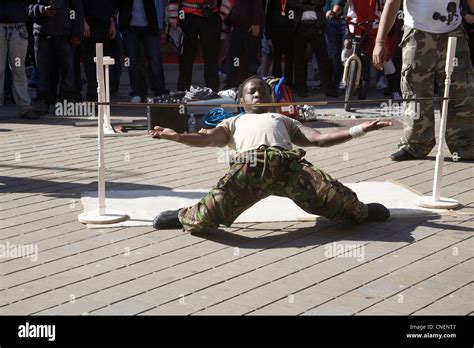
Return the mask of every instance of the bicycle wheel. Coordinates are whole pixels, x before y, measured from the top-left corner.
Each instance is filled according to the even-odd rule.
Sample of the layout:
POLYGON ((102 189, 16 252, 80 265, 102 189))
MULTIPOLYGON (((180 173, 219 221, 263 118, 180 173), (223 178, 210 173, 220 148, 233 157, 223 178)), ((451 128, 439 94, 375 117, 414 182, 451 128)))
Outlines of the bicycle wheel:
POLYGON ((345 107, 344 106, 345 111, 350 111, 351 109, 350 104, 346 102, 350 101, 355 92, 357 88, 356 84, 357 70, 358 66, 356 61, 352 60, 350 63, 349 67, 348 80, 346 87, 345 96, 345 102, 346 100, 345 107))
POLYGON ((359 100, 364 100, 367 98, 369 87, 369 81, 365 80, 364 80, 358 90, 358 96, 359 100))
POLYGON ((370 83, 370 63, 368 63, 364 61, 362 70, 362 74, 361 78, 362 80, 358 88, 358 96, 359 100, 365 100, 367 97, 369 89, 370 83))

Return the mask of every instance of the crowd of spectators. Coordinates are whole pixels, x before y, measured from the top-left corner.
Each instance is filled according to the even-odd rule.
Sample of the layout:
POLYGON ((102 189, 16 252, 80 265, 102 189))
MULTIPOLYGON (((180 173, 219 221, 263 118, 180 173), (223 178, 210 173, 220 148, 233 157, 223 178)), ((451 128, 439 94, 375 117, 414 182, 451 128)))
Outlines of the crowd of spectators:
MULTIPOLYGON (((166 84, 163 63, 163 40, 168 26, 174 29, 181 27, 184 36, 182 51, 173 53, 179 56, 179 76, 176 90, 187 91, 192 84, 193 65, 199 41, 204 59, 205 86, 215 90, 237 87, 244 79, 257 73, 285 78, 287 84, 300 97, 308 96, 308 67, 315 69, 315 75, 320 81, 321 90, 328 97, 337 97, 340 93, 344 55, 349 47, 346 23, 354 18, 354 14, 376 21, 384 6, 385 0, 365 0, 361 2, 376 4, 359 11, 361 1, 349 0, 120 0, 1 0, 0 5, 0 106, 10 95, 20 108, 19 115, 23 118, 36 118, 48 112, 50 106, 60 99, 76 102, 97 100, 97 84, 95 76, 95 43, 104 43, 104 54, 111 56, 118 62, 111 69, 110 83, 112 95, 118 91, 122 67, 127 66, 130 79, 130 101, 143 103, 147 96, 159 96, 169 93, 166 84), (28 87, 36 88, 36 101, 31 100, 28 87), (222 87, 219 81, 219 72, 227 75, 222 87), (85 80, 81 76, 81 63, 85 74, 85 80)), ((474 62, 474 17, 465 0, 461 0, 465 29, 469 38, 471 58, 474 62)), ((397 74, 385 72, 388 95, 398 96, 401 62, 394 53, 393 66, 397 74)), ((375 38, 377 29, 375 23, 370 37, 375 38)), ((401 38, 401 33, 397 33, 395 47, 401 38)), ((377 77, 384 80, 383 71, 377 77)))

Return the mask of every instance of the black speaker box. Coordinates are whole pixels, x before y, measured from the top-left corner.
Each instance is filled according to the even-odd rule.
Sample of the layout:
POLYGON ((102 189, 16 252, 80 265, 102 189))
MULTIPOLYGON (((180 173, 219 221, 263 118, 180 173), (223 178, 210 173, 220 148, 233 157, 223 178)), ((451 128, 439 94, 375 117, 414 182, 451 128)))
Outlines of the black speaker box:
MULTIPOLYGON (((183 105, 175 107, 159 107, 147 106, 147 113, 148 129, 151 130, 156 126, 160 126, 166 128, 170 128, 174 130, 179 133, 188 132, 188 117, 187 113, 186 108, 183 103, 183 105)), ((168 100, 164 100, 161 98, 149 98, 147 102, 150 104, 155 103, 160 104, 165 102, 170 103, 178 103, 175 101, 168 100)))

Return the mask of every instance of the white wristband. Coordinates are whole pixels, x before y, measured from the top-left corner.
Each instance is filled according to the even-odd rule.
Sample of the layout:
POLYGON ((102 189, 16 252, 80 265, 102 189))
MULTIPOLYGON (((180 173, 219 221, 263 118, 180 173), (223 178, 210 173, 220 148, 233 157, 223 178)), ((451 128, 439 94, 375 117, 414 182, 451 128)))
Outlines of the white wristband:
POLYGON ((366 134, 367 133, 363 130, 362 125, 358 125, 350 128, 349 131, 350 135, 354 138, 357 138, 362 136, 366 134))

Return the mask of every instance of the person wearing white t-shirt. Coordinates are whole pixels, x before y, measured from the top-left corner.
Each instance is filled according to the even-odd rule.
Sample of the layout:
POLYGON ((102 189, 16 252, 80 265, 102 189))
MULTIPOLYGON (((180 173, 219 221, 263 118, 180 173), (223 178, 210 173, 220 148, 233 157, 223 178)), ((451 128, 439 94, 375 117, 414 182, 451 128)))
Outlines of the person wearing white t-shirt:
MULTIPOLYGON (((451 78, 450 95, 446 133, 446 142, 455 160, 474 160, 474 72, 471 62, 466 32, 462 26, 462 20, 460 8, 460 0, 404 0, 404 34, 400 45, 403 49, 403 61, 401 87, 404 99, 423 98, 430 98, 434 96, 434 83, 443 84, 445 80, 445 67, 448 37, 457 37, 456 62, 451 78)), ((399 150, 389 157, 395 161, 426 158, 436 143, 434 127, 434 101, 424 101, 418 104, 408 103, 404 113, 404 131, 399 150)), ((402 0, 387 0, 382 14, 373 55, 373 64, 380 69, 386 59, 385 40, 394 22, 402 0)), ((466 0, 470 9, 474 11, 474 0, 466 0)), ((442 96, 443 88, 439 89, 442 96)))
POLYGON ((151 137, 167 139, 191 146, 203 147, 207 146, 226 147, 237 152, 232 158, 230 170, 207 195, 202 198, 196 205, 175 211, 166 211, 158 214, 152 225, 157 229, 170 229, 181 228, 188 232, 198 232, 207 228, 217 228, 220 224, 230 226, 240 214, 263 198, 272 195, 288 197, 304 210, 309 213, 323 216, 330 219, 345 218, 358 223, 365 221, 382 221, 390 216, 389 210, 379 203, 365 204, 359 201, 355 193, 324 172, 303 159, 305 152, 301 149, 293 149, 293 144, 299 146, 332 146, 363 135, 367 132, 390 126, 392 122, 370 121, 351 128, 322 133, 315 129, 304 126, 298 121, 271 111, 273 106, 261 105, 272 102, 272 94, 271 87, 259 77, 252 77, 244 82, 239 90, 240 102, 245 105, 245 114, 222 121, 216 128, 195 134, 179 134, 171 129, 156 127, 151 132, 151 137))

